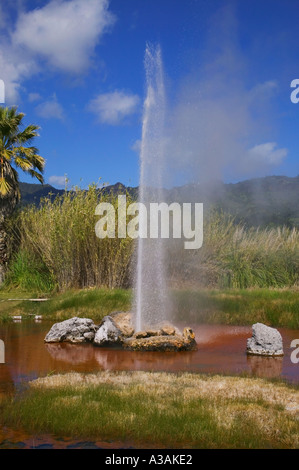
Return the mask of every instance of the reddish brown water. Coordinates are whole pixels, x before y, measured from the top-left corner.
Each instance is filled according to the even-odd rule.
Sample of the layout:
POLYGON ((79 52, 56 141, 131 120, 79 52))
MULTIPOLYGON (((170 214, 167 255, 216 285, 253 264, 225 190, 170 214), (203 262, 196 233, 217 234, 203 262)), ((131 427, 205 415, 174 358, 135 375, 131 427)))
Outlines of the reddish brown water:
POLYGON ((251 335, 251 327, 202 325, 191 325, 195 332, 198 345, 198 351, 192 352, 168 353, 150 352, 135 352, 95 347, 90 344, 74 345, 65 343, 57 344, 45 344, 43 340, 51 325, 46 323, 23 322, 15 324, 0 326, 0 337, 5 343, 5 364, 0 364, 0 392, 18 389, 23 382, 54 372, 65 372, 69 371, 90 372, 105 370, 132 370, 155 371, 217 373, 234 374, 247 373, 263 377, 273 377, 282 378, 292 383, 299 383, 299 364, 293 364, 290 359, 291 350, 290 345, 292 339, 299 338, 299 330, 280 329, 283 339, 285 354, 283 358, 270 358, 251 356, 246 355, 246 341, 251 335))
MULTIPOLYGON (((90 344, 83 345, 59 344, 44 344, 44 338, 52 324, 46 323, 22 322, 18 323, 0 326, 0 338, 5 342, 5 364, 0 364, 0 395, 19 390, 23 384, 38 377, 53 373, 73 371, 82 372, 94 372, 104 370, 132 370, 155 371, 214 373, 237 374, 245 373, 263 377, 284 379, 291 383, 299 383, 299 364, 293 364, 290 359, 291 350, 290 345, 292 340, 299 338, 299 330, 280 329, 283 339, 285 354, 283 358, 270 358, 251 356, 246 356, 246 343, 251 334, 251 327, 242 327, 199 325, 189 325, 194 329, 199 351, 174 353, 144 352, 135 352, 95 347, 90 344)), ((110 449, 132 447, 131 443, 103 442, 78 442, 67 439, 56 439, 52 436, 34 436, 10 429, 0 429, 0 448, 97 448, 110 449)))

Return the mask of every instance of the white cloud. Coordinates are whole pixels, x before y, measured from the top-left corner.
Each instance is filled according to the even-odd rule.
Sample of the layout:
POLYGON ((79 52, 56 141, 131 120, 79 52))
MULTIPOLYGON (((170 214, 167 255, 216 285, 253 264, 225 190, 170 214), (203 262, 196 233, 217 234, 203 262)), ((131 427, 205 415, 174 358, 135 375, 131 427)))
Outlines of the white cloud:
POLYGON ((6 93, 6 101, 8 105, 17 104, 19 100, 19 96, 23 81, 37 74, 48 70, 41 62, 46 59, 47 64, 66 72, 83 73, 90 65, 96 46, 102 37, 109 29, 115 21, 115 17, 109 11, 109 0, 52 0, 44 6, 26 12, 25 3, 19 2, 15 4, 17 20, 13 22, 12 15, 2 15, 5 10, 0 4, 0 78, 5 81, 6 93))
POLYGON ((64 113, 63 109, 61 105, 57 100, 56 96, 54 95, 52 99, 41 103, 35 108, 37 115, 43 118, 48 119, 56 119, 63 120, 64 118, 64 113))
POLYGON ((38 93, 29 93, 28 96, 28 101, 31 102, 39 101, 41 99, 41 95, 38 93))
POLYGON ((38 66, 34 60, 25 53, 22 54, 20 50, 14 48, 7 40, 3 35, 0 39, 0 69, 1 79, 5 81, 6 101, 9 104, 17 104, 20 88, 21 90, 21 84, 23 80, 28 78, 38 71, 38 66))
POLYGON ((277 91, 278 87, 278 84, 276 80, 269 80, 267 81, 259 84, 254 87, 251 91, 251 99, 259 99, 268 98, 273 92, 277 91))
POLYGON ((66 181, 67 181, 67 177, 65 176, 60 176, 52 175, 54 176, 50 176, 48 182, 49 180, 49 184, 60 187, 65 187, 66 181))
POLYGON ((114 22, 115 18, 108 10, 109 0, 72 0, 68 1, 58 0, 53 0, 44 6, 35 10, 21 13, 18 19, 12 38, 13 44, 24 48, 33 54, 44 58, 53 66, 65 71, 78 73, 89 66, 91 57, 100 38, 114 22))
POLYGON ((263 165, 277 166, 282 163, 282 162, 287 155, 288 151, 284 148, 280 149, 276 149, 277 145, 275 142, 270 142, 258 145, 257 145, 252 148, 247 152, 251 161, 255 161, 263 165))
POLYGON ((88 110, 96 114, 99 122, 114 125, 120 124, 126 117, 130 115, 135 113, 140 100, 139 99, 138 95, 128 94, 121 91, 116 91, 104 94, 100 94, 89 103, 88 110))

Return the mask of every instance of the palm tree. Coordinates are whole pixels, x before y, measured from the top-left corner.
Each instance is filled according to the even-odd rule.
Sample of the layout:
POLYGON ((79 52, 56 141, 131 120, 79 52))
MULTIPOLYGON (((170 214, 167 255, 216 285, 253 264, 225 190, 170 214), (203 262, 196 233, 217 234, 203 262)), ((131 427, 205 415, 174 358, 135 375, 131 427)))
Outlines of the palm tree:
POLYGON ((44 180, 42 175, 45 163, 45 159, 38 154, 38 149, 30 145, 33 139, 38 136, 39 127, 35 125, 31 124, 22 129, 24 113, 19 113, 16 107, 0 107, 0 284, 3 282, 8 260, 6 220, 13 212, 20 199, 19 181, 17 169, 20 169, 36 178, 42 183, 44 180))

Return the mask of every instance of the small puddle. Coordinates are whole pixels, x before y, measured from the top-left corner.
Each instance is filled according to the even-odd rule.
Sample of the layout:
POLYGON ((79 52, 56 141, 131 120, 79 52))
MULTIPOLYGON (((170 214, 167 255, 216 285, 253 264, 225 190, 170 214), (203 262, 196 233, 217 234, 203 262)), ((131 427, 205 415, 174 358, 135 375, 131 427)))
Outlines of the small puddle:
POLYGON ((77 441, 73 439, 63 438, 56 438, 50 435, 31 435, 25 432, 13 430, 8 428, 0 429, 0 450, 3 449, 103 449, 107 450, 114 449, 128 449, 137 448, 131 444, 133 443, 127 443, 115 441, 77 441))

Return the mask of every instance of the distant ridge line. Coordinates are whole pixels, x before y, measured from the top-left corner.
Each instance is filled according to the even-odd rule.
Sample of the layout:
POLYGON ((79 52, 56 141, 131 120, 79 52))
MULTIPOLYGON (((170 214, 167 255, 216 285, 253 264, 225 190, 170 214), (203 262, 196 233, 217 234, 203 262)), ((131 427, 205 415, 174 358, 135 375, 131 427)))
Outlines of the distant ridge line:
MULTIPOLYGON (((243 223, 247 226, 267 226, 273 227, 285 225, 289 227, 299 227, 299 176, 293 177, 275 175, 250 179, 233 183, 224 183, 220 181, 210 182, 208 184, 192 183, 166 190, 168 202, 202 202, 207 210, 212 206, 221 211, 231 214, 237 222, 243 223)), ((55 188, 48 184, 43 185, 26 183, 20 183, 20 189, 22 197, 21 205, 33 204, 38 206, 41 199, 47 197, 50 193, 52 201, 58 195, 62 195, 65 190, 55 188)), ((138 197, 138 187, 128 187, 119 182, 98 189, 104 193, 123 194, 128 193, 135 201, 138 197)))

